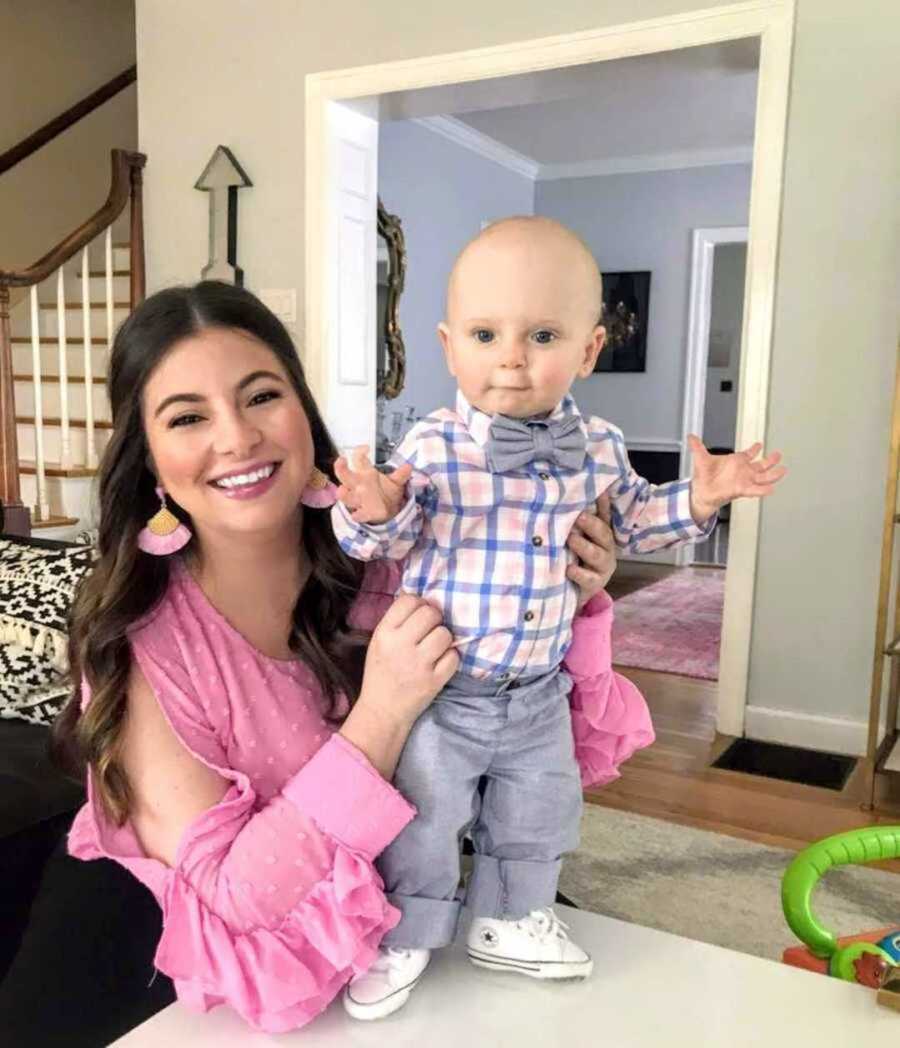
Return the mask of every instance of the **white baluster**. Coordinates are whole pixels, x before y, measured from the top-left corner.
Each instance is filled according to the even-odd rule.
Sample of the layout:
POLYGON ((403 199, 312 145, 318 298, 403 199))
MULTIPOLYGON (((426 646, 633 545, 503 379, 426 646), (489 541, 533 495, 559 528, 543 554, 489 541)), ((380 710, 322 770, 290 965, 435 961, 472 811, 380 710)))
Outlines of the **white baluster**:
POLYGON ((92 392, 93 384, 91 326, 90 275, 90 263, 87 245, 82 251, 82 295, 84 354, 84 373, 86 394, 85 401, 86 451, 86 464, 90 469, 97 466, 97 457, 94 442, 94 428, 92 392))
POLYGON ((67 317, 64 280, 64 270, 61 266, 57 274, 57 308, 59 393, 60 415, 60 466, 65 469, 70 468, 72 464, 67 366, 67 334, 66 321, 67 317))
POLYGON ((32 285, 30 290, 31 298, 31 327, 34 410, 34 434, 37 496, 37 519, 42 522, 49 518, 49 506, 46 481, 43 439, 43 419, 39 311, 37 285, 32 285))
POLYGON ((108 346, 112 345, 114 328, 114 292, 112 226, 106 229, 105 242, 105 254, 106 270, 105 274, 106 292, 106 341, 108 346))

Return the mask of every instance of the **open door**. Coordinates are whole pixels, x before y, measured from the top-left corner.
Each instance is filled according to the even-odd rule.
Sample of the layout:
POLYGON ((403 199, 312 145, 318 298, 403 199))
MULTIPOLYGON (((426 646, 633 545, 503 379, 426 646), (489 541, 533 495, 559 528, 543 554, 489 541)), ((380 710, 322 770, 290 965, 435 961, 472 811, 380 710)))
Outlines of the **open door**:
POLYGON ((327 425, 341 450, 363 443, 374 447, 376 423, 376 308, 378 120, 340 103, 331 102, 327 107, 329 154, 325 192, 329 198, 325 210, 331 227, 325 240, 326 254, 322 260, 327 312, 323 332, 326 344, 323 407, 327 425))

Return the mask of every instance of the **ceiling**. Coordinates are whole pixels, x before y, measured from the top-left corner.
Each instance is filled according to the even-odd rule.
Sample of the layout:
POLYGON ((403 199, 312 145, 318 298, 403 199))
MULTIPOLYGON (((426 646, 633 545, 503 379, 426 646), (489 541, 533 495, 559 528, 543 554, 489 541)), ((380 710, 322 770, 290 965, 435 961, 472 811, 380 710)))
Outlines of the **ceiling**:
POLYGON ((759 53, 757 38, 589 64, 565 69, 386 95, 379 100, 382 120, 446 116, 542 167, 559 168, 630 158, 677 154, 723 154, 752 148, 759 53))

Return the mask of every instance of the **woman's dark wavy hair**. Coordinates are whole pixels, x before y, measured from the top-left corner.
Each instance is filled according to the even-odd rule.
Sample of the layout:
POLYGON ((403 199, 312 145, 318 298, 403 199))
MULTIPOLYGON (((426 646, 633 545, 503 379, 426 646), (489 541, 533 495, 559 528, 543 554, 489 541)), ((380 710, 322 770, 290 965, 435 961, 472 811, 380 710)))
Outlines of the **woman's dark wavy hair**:
MULTIPOLYGON (((171 557, 150 556, 138 550, 137 534, 159 507, 155 479, 148 466, 148 450, 141 410, 143 388, 153 371, 175 343, 213 327, 243 331, 269 346, 285 369, 305 411, 311 429, 316 466, 331 478, 337 451, 310 392, 291 337, 278 319, 248 290, 208 280, 194 286, 163 289, 138 306, 118 331, 112 349, 108 380, 113 429, 99 469, 99 558, 77 590, 71 615, 69 652, 74 692, 54 729, 54 751, 60 763, 79 778, 90 768, 97 794, 109 815, 120 825, 128 816, 131 799, 128 782, 117 759, 131 658, 126 631, 160 601, 167 587, 171 557), (80 680, 89 684, 92 698, 83 713, 80 709, 80 680)), ((312 570, 294 608, 290 646, 314 672, 332 706, 341 692, 353 702, 360 687, 366 636, 348 625, 348 613, 362 583, 363 566, 345 555, 333 537, 328 511, 304 508, 302 538, 312 570)), ((171 510, 190 527, 190 516, 169 499, 171 510)))

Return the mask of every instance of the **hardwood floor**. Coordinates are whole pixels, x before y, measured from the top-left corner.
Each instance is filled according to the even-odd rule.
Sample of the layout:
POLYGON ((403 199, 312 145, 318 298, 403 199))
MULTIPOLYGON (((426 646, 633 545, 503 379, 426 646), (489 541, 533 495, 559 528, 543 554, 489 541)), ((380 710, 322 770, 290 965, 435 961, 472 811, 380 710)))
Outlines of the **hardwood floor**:
MULTIPOLYGON (((592 803, 690 825, 782 847, 800 849, 815 840, 851 828, 880 823, 900 824, 900 789, 894 776, 892 784, 885 784, 875 811, 863 810, 865 769, 860 761, 841 792, 709 767, 732 740, 715 731, 716 683, 651 671, 616 667, 637 685, 648 702, 658 737, 655 744, 623 765, 621 779, 601 789, 586 791, 585 798, 592 803)), ((649 582, 645 565, 637 576, 623 565, 608 587, 615 599, 649 582)), ((900 862, 887 865, 900 871, 900 862)), ((658 576, 673 569, 657 569, 658 576)))

